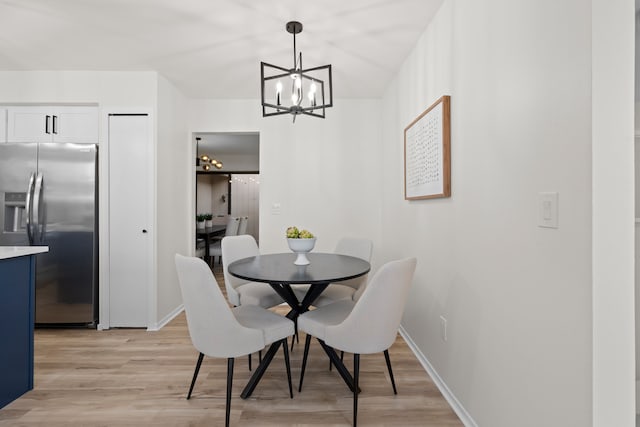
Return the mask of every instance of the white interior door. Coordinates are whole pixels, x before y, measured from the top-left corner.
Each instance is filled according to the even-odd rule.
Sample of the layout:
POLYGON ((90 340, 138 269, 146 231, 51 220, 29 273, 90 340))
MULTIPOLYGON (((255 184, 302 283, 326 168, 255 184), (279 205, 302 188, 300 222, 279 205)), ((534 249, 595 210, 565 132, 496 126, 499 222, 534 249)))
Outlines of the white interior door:
POLYGON ((152 188, 149 176, 149 117, 145 115, 109 115, 109 137, 109 323, 111 327, 148 327, 148 311, 151 252, 150 226, 151 222, 149 213, 150 193, 152 188))

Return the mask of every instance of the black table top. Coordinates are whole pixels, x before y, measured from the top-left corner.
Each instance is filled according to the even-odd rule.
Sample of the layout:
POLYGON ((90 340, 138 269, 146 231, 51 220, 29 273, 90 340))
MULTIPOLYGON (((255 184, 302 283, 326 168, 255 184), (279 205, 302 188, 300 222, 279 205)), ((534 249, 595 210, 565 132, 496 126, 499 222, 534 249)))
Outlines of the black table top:
POLYGON ((196 235, 201 236, 209 235, 218 233, 226 230, 226 224, 222 224, 224 225, 214 225, 210 227, 207 227, 203 229, 196 229, 196 235))
POLYGON ((296 253, 280 253, 263 255, 241 259, 229 264, 228 269, 230 274, 242 279, 258 282, 286 284, 315 284, 337 282, 361 276, 370 271, 370 265, 367 261, 354 257, 329 253, 311 253, 305 254, 311 263, 302 267, 294 264, 296 253))

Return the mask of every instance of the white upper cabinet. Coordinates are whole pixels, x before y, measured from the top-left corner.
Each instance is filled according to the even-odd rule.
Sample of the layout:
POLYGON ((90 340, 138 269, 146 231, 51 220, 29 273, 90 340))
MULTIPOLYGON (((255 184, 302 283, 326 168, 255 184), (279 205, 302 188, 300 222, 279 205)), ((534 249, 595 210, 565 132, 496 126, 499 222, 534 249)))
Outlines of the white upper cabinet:
POLYGON ((99 128, 98 123, 98 108, 83 106, 18 106, 14 107, 7 107, 7 142, 62 142, 85 143, 98 143, 99 128))

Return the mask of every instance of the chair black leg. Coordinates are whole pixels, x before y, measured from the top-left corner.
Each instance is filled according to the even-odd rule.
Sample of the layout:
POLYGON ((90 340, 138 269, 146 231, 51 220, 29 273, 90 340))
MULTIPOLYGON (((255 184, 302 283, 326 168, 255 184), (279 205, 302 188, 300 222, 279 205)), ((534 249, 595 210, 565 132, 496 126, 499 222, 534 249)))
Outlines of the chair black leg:
POLYGON ((393 374, 389 355, 388 350, 385 350, 384 353, 388 370, 394 393, 395 394, 397 394, 397 392, 393 374))
POLYGON ((287 338, 285 337, 283 340, 283 347, 287 377, 290 394, 290 398, 293 398, 292 386, 291 375, 290 366, 290 362, 288 346, 287 338))
POLYGON ((357 427, 357 421, 358 399, 358 392, 359 370, 360 354, 354 354, 354 380, 353 403, 353 427, 357 427))
POLYGON ((299 339, 297 323, 297 316, 294 320, 294 336, 292 340, 291 351, 293 351, 294 345, 295 341, 296 343, 296 337, 299 344, 299 339))
POLYGON ((234 362, 234 358, 228 358, 227 375, 226 405, 225 427, 229 427, 230 423, 230 410, 231 402, 232 386, 233 374, 234 362))
POLYGON ((301 392, 302 385, 304 376, 308 354, 311 340, 311 336, 312 335, 308 334, 306 336, 304 352, 303 354, 303 358, 300 375, 299 392, 301 392))
MULTIPOLYGON (((248 354, 248 368, 250 372, 252 369, 252 354, 248 354)), ((261 363, 262 359, 262 354, 260 350, 258 353, 259 359, 259 363, 261 363)))
POLYGON ((204 353, 200 353, 199 355, 194 373, 190 387, 187 397, 187 399, 190 399, 196 380, 198 374, 204 357, 204 353))
MULTIPOLYGON (((329 365, 329 370, 332 371, 332 368, 333 364, 330 358, 329 365)), ((340 358, 342 362, 344 359, 344 351, 341 351, 341 355, 340 358)))

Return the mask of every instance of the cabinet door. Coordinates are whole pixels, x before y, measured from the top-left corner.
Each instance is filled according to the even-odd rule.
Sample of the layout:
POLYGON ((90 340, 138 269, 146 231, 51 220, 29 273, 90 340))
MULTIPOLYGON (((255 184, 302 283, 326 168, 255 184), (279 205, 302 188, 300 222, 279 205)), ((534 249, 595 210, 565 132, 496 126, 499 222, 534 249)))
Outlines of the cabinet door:
POLYGON ((0 261, 0 325, 0 341, 2 348, 0 352, 0 408, 1 408, 33 388, 33 299, 34 286, 33 282, 34 262, 31 256, 24 256, 0 261))
POLYGON ((51 107, 8 107, 7 142, 52 142, 52 112, 51 107))
POLYGON ((93 144, 98 143, 98 111, 97 107, 56 107, 53 111, 52 125, 53 138, 53 142, 89 143, 93 144))
POLYGON ((36 142, 89 143, 93 144, 98 143, 99 128, 98 123, 98 108, 87 106, 17 106, 8 108, 7 142, 36 142))

